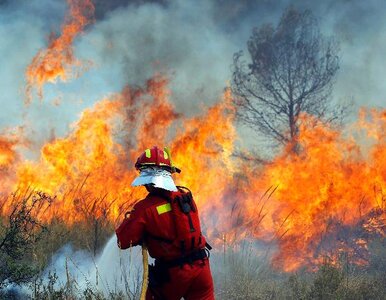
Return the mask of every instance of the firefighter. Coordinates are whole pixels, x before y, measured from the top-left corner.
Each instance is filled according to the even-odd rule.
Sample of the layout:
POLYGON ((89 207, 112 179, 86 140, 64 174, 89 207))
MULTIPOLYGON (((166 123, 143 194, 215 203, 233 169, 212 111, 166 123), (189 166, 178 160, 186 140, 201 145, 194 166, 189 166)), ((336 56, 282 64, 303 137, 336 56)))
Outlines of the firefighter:
POLYGON ((141 174, 133 181, 132 186, 145 186, 148 192, 146 198, 137 203, 121 224, 116 230, 118 245, 122 250, 133 246, 145 244, 149 250, 149 255, 155 259, 154 265, 149 265, 149 284, 146 295, 146 299, 180 300, 183 296, 184 300, 207 300, 214 299, 213 283, 209 263, 209 252, 211 248, 202 234, 196 205, 193 199, 192 194, 187 188, 176 186, 172 178, 171 173, 180 173, 179 169, 173 166, 170 153, 166 147, 163 151, 156 146, 146 150, 137 160, 135 167, 141 174))

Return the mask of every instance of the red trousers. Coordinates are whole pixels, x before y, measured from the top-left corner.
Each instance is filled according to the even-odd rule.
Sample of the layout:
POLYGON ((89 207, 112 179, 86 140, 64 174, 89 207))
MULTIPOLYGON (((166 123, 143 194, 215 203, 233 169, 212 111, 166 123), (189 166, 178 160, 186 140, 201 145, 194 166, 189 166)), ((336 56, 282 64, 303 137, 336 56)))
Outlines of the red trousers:
POLYGON ((157 288, 151 287, 147 290, 146 300, 154 299, 155 300, 180 300, 182 297, 186 300, 214 300, 214 293, 213 282, 210 270, 209 260, 202 261, 201 259, 190 264, 184 264, 182 267, 178 266, 169 269, 170 281, 157 288))

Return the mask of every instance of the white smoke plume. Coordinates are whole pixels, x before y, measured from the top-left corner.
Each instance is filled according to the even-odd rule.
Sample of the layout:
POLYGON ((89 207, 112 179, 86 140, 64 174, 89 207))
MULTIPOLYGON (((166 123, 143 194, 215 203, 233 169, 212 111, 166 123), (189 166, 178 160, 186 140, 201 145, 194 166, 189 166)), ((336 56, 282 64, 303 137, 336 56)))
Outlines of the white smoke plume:
POLYGON ((70 245, 66 245, 57 252, 52 258, 51 263, 46 269, 42 276, 46 285, 50 274, 54 274, 58 277, 55 283, 56 288, 64 287, 67 284, 77 288, 79 295, 88 288, 92 289, 96 294, 101 293, 107 297, 111 292, 117 293, 120 291, 127 295, 134 294, 140 290, 142 275, 142 259, 140 247, 135 247, 129 250, 123 251, 118 248, 115 234, 109 240, 101 253, 97 258, 93 259, 90 253, 81 250, 75 251, 70 245))

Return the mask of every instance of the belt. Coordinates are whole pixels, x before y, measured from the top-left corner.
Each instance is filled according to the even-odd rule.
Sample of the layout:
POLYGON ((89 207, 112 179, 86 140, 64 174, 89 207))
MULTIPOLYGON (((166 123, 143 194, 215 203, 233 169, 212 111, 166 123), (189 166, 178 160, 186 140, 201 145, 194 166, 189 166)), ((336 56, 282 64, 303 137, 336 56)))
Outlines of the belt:
POLYGON ((186 256, 181 257, 173 260, 167 261, 162 260, 158 259, 155 260, 155 266, 162 266, 168 268, 172 268, 177 266, 181 266, 185 264, 190 264, 198 260, 202 260, 209 257, 207 250, 205 248, 194 252, 186 256))

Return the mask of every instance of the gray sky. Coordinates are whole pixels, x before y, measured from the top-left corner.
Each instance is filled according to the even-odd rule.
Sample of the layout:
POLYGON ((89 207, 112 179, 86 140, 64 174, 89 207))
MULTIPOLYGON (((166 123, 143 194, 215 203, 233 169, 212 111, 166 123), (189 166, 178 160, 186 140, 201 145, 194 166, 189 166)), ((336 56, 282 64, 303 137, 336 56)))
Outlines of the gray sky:
POLYGON ((45 47, 50 31, 59 31, 66 8, 65 0, 4 1, 0 1, 0 106, 0 130, 24 124, 34 140, 43 141, 48 138, 53 130, 60 136, 68 130, 70 124, 78 119, 80 112, 103 97, 120 90, 126 84, 141 84, 156 71, 162 71, 170 75, 172 98, 178 111, 190 115, 199 113, 201 103, 211 104, 217 101, 230 78, 230 69, 233 53, 244 48, 253 27, 269 22, 276 23, 284 9, 290 4, 301 9, 310 8, 319 20, 322 32, 326 34, 334 34, 341 43, 341 66, 333 94, 335 99, 349 99, 354 101, 355 109, 361 106, 386 107, 386 86, 384 79, 386 44, 386 1, 341 0, 337 1, 270 1, 266 0, 252 1, 233 1, 227 0, 205 1, 201 0, 169 1, 109 1, 109 6, 103 1, 96 1, 98 20, 74 41, 75 54, 79 59, 93 60, 93 67, 79 78, 66 83, 48 84, 44 87, 44 99, 42 103, 35 99, 30 107, 23 106, 24 73, 25 69, 39 49, 45 47), (61 106, 54 106, 55 99, 61 101, 61 106))

